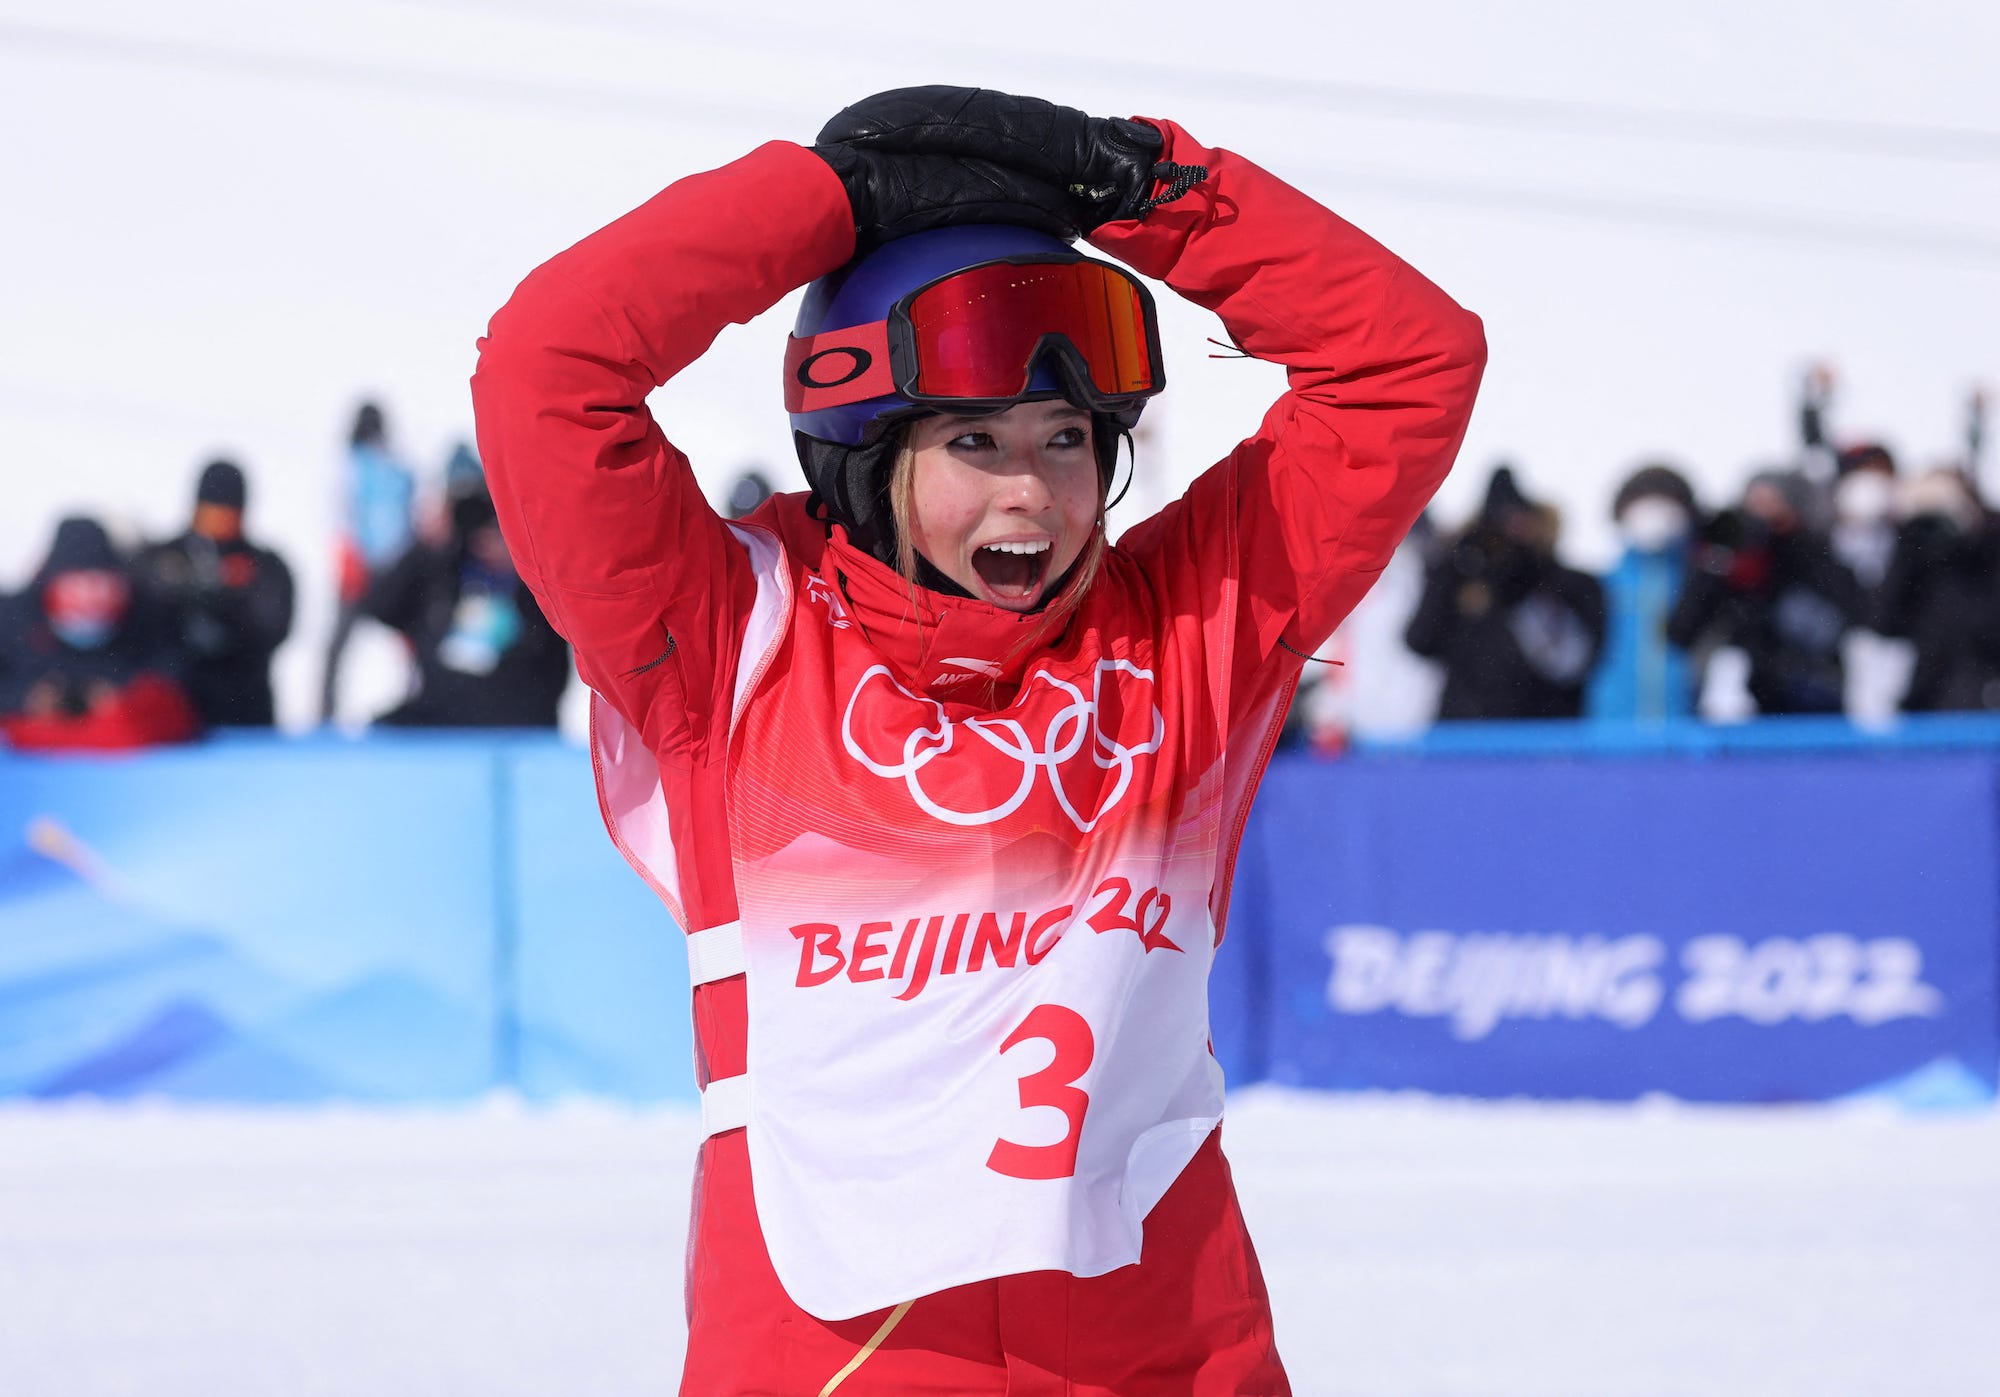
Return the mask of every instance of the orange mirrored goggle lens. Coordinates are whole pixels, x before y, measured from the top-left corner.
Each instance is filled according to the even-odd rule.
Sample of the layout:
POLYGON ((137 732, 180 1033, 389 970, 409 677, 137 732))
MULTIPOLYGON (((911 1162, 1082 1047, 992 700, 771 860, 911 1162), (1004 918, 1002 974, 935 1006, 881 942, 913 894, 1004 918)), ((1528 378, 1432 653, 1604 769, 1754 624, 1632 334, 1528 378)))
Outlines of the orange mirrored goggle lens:
POLYGON ((1034 360, 1048 336, 1061 336, 1074 346, 1096 392, 1109 399, 1157 392, 1159 376, 1149 336, 1146 308, 1137 282, 1114 267, 1092 262, 1001 263, 968 269, 914 293, 904 308, 913 339, 917 374, 904 389, 927 398, 987 400, 1014 398, 1028 391, 1034 360))

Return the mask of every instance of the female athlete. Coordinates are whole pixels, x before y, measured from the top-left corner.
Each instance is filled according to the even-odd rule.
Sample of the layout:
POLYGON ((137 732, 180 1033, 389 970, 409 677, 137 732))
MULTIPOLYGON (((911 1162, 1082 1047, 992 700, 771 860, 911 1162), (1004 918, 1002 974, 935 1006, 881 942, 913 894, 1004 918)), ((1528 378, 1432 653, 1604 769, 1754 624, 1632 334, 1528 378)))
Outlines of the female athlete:
POLYGON ((594 765, 610 835, 688 933, 704 1123, 687 1272, 686 1394, 1274 1394, 1286 1392, 1266 1292, 1219 1143, 1222 1077, 1208 1046, 1206 978, 1226 921, 1232 865, 1251 799, 1303 662, 1361 597, 1450 468, 1485 361, 1480 323, 1402 261, 1294 188, 1167 121, 1106 119, 988 90, 929 87, 878 94, 840 113, 812 147, 774 141, 719 169, 684 179, 533 272, 492 322, 474 382, 480 443, 512 554, 591 686, 594 765), (1108 542, 1104 517, 1122 442, 1166 377, 1149 281, 1215 312, 1243 352, 1285 366, 1289 386, 1249 437, 1172 504, 1108 542), (645 402, 731 323, 747 321, 806 286, 784 364, 784 392, 808 486, 727 523, 710 508, 645 402))

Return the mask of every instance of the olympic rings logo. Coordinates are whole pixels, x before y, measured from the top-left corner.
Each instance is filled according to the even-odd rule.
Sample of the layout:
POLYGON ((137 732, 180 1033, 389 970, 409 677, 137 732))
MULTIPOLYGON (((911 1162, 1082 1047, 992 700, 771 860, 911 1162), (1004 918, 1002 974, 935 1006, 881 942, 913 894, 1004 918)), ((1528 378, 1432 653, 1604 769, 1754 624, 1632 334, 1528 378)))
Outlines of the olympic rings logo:
POLYGON ((1157 704, 1151 704, 1151 738, 1135 746, 1119 742, 1099 726, 1099 710, 1106 674, 1123 674, 1150 689, 1155 675, 1124 660, 1099 660, 1093 678, 1092 692, 1087 699, 1080 687, 1039 669, 1024 684, 1024 690, 1041 683, 1069 698, 1049 716, 1037 743, 1026 722, 1013 718, 947 719, 941 703, 913 694, 897 682, 886 665, 871 665, 857 684, 843 715, 841 736, 847 752, 876 776, 902 780, 917 806, 942 822, 967 827, 996 823, 1020 808, 1034 788, 1037 772, 1045 770, 1059 806, 1080 832, 1089 832, 1125 796, 1132 782, 1137 758, 1156 753, 1164 739, 1164 721, 1157 704), (957 810, 943 804, 926 791, 921 775, 927 767, 959 750, 962 759, 985 750, 968 744, 975 739, 1020 765, 1020 778, 1010 796, 983 810, 957 810), (903 735, 899 755, 892 761, 878 760, 855 738, 854 716, 878 680, 906 699, 930 709, 930 722, 903 735), (1062 779, 1061 768, 1085 750, 1098 770, 1117 774, 1088 819, 1078 809, 1062 779))

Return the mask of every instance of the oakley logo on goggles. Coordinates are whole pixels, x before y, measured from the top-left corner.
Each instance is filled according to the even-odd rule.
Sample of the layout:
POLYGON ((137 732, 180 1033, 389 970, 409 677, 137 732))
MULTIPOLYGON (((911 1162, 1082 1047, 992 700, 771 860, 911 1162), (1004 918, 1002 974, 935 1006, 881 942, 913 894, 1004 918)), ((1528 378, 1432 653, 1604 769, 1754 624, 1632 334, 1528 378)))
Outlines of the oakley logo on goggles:
POLYGON ((1083 406, 1108 412, 1128 408, 1165 387, 1152 297, 1137 279, 1120 268, 1095 260, 1024 257, 981 263, 930 282, 899 299, 885 320, 789 340, 786 360, 785 405, 790 413, 811 412, 895 394, 913 403, 981 409, 1002 409, 1027 397, 1038 360, 1051 349, 1066 363, 1070 390, 1087 398, 1083 406))

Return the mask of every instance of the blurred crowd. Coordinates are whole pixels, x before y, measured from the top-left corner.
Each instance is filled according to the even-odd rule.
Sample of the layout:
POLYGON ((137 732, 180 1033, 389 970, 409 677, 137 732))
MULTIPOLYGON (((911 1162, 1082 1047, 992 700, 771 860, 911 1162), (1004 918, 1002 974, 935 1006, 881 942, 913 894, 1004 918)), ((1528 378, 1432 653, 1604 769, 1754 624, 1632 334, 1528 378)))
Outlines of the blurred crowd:
MULTIPOLYGON (((100 519, 76 515, 57 522, 46 556, 17 594, 0 594, 0 741, 24 749, 113 749, 187 740, 217 728, 271 728, 275 721, 271 660, 294 629, 294 573, 280 553, 257 542, 250 521, 251 482, 238 462, 215 459, 199 471, 185 528, 171 539, 123 547, 100 519)), ((390 727, 553 728, 571 671, 570 653, 515 570, 478 457, 467 443, 455 446, 434 483, 424 481, 394 444, 382 406, 364 401, 356 411, 345 442, 335 563, 338 604, 321 671, 317 717, 325 725, 342 712, 343 674, 357 629, 374 625, 395 634, 406 659, 407 691, 371 723, 390 727)), ((769 480, 753 469, 735 481, 726 508, 733 517, 748 513, 772 494, 769 480)))
POLYGON ((1691 718, 1730 723, 1761 714, 1839 714, 1877 724, 1899 712, 2000 711, 2000 520, 1976 487, 1986 405, 1978 394, 1969 399, 1963 457, 1909 470, 1880 441, 1835 442, 1828 430, 1832 375, 1818 368, 1807 376, 1799 407, 1800 444, 1796 459, 1750 472, 1737 498, 1706 508, 1684 471, 1664 461, 1643 464, 1619 484, 1610 509, 1622 551, 1611 569, 1597 577, 1562 562, 1559 512, 1528 494, 1512 465, 1495 467, 1476 516, 1450 534, 1424 519, 1331 649, 1336 666, 1311 666, 1286 734, 1291 741, 1336 751, 1351 734, 1407 735, 1435 720, 1586 719, 1644 724, 1691 718))
POLYGON ((126 552, 95 517, 73 516, 59 521, 46 556, 21 593, 0 598, 0 731, 13 746, 40 748, 115 748, 191 738, 206 724, 270 725, 274 719, 268 662, 291 628, 294 596, 291 572, 281 558, 247 539, 243 526, 248 490, 245 474, 235 463, 218 459, 202 469, 186 529, 173 538, 126 552))
MULTIPOLYGON (((1911 470, 1878 441, 1836 441, 1828 429, 1832 376, 1815 369, 1801 393, 1797 458, 1750 474, 1737 497, 1711 510, 1674 464, 1647 462, 1622 481, 1610 506, 1622 553, 1601 577, 1564 563, 1560 513, 1533 495, 1514 466, 1495 467, 1475 517, 1454 531, 1422 518, 1381 580, 1304 678, 1286 739, 1331 752, 1353 735, 1409 735, 1437 720, 1576 719, 1653 723, 1693 717, 1725 723, 1761 714, 1839 714, 1878 723, 1901 711, 2000 710, 2000 520, 1976 488, 1985 404, 1971 399, 1962 458, 1911 470)), ((184 740, 216 728, 273 726, 272 656, 293 630, 293 571, 249 530, 250 483, 238 463, 216 459, 199 471, 184 530, 165 540, 124 548, 97 518, 59 520, 45 558, 18 594, 0 596, 0 738, 19 748, 112 748, 184 740)), ((357 626, 387 627, 407 656, 408 692, 372 722, 399 727, 554 727, 571 668, 568 650, 514 570, 475 451, 457 445, 432 489, 395 449, 380 405, 360 404, 347 437, 337 547, 338 607, 323 665, 317 710, 323 723, 338 714, 344 662, 357 626)), ((772 482, 753 468, 735 479, 722 510, 739 518, 770 497, 772 482)))
MULTIPOLYGON (((200 470, 185 528, 170 539, 121 548, 100 519, 77 515, 58 521, 46 557, 19 593, 0 597, 0 735, 17 748, 108 749, 184 740, 219 727, 270 728, 276 720, 270 662, 294 626, 294 574, 283 556, 257 543, 249 527, 251 484, 239 463, 215 459, 200 470)), ((412 678, 409 698, 374 721, 398 725, 552 726, 569 667, 567 651, 514 573, 476 457, 461 445, 445 467, 441 509, 421 512, 415 472, 391 450, 383 412, 370 402, 357 411, 348 443, 339 538, 340 614, 325 661, 321 716, 331 718, 349 635, 363 618, 392 629, 407 647, 412 678)))

